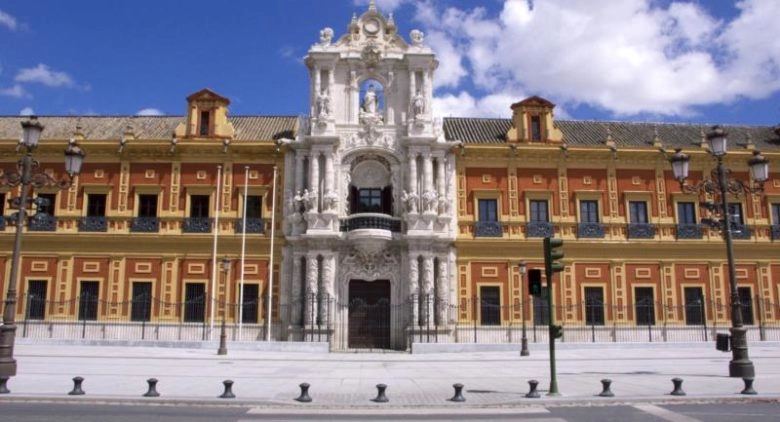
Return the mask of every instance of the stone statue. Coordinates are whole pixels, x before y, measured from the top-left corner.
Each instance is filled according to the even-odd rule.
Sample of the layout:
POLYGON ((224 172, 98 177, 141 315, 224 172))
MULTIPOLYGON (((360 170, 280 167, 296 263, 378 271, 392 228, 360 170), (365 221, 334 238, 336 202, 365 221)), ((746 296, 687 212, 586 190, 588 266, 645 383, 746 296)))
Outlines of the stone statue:
POLYGON ((362 107, 364 112, 371 115, 376 114, 377 110, 377 96, 373 84, 370 84, 364 96, 363 103, 362 107))
POLYGON ((320 41, 321 45, 326 46, 330 45, 332 41, 332 38, 334 34, 334 30, 329 27, 324 27, 320 32, 320 41))
POLYGON ((422 194, 424 210, 426 212, 436 212, 438 203, 438 196, 436 192, 432 191, 427 191, 422 194))
POLYGON ((403 189, 401 199, 404 206, 405 211, 409 213, 416 213, 417 209, 418 195, 414 192, 408 192, 403 189))
POLYGON ((317 192, 313 191, 309 192, 306 188, 302 196, 302 200, 304 205, 304 209, 307 211, 317 211, 317 192))
POLYGON ((410 38, 414 46, 420 46, 423 44, 424 38, 424 33, 419 30, 415 29, 410 32, 410 38))
POLYGON ((329 89, 325 87, 317 97, 317 110, 319 118, 329 117, 331 113, 331 103, 329 89))
POLYGON ((418 118, 424 114, 425 110, 425 99, 419 89, 412 99, 412 115, 414 118, 418 118))
POLYGON ((335 210, 338 202, 338 195, 332 191, 328 191, 323 197, 323 210, 335 210))
POLYGON ((296 193, 293 200, 294 202, 294 211, 298 213, 305 211, 304 197, 301 193, 300 189, 296 193))

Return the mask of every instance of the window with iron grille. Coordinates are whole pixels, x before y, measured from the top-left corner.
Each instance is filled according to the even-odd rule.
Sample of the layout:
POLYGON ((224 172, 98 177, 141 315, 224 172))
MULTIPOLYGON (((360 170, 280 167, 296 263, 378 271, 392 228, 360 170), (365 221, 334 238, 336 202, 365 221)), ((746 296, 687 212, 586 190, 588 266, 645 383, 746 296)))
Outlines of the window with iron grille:
POLYGON ((585 308, 586 324, 591 325, 604 325, 605 321, 604 308, 604 291, 602 287, 584 287, 585 303, 585 308))
POLYGON ((650 325, 655 325, 655 310, 654 289, 651 287, 635 287, 634 291, 635 311, 635 318, 636 324, 645 326, 650 325))
POLYGON ((242 322, 253 324, 258 322, 259 300, 260 302, 259 289, 259 285, 255 284, 243 284, 243 297, 242 318, 242 322))
POLYGON ((704 322, 704 316, 705 310, 704 305, 702 288, 698 287, 684 287, 685 309, 685 321, 687 325, 702 325, 704 322))
POLYGON ((754 325, 753 300, 752 295, 750 287, 738 287, 738 293, 741 305, 742 321, 744 325, 754 325))
POLYGON ((47 288, 47 281, 43 280, 30 280, 28 283, 28 302, 27 319, 34 320, 41 320, 45 319, 46 310, 47 288))
POLYGON ((99 282, 95 281, 82 281, 80 286, 79 303, 79 309, 78 316, 79 320, 97 320, 99 297, 99 282))
POLYGON ((183 318, 184 322, 203 322, 205 318, 205 283, 185 283, 185 294, 184 313, 183 318))
POLYGON ((132 296, 131 319, 133 321, 150 321, 151 318, 152 282, 132 282, 132 296))
POLYGON ((500 325, 501 320, 500 313, 500 288, 497 286, 480 286, 480 315, 481 325, 500 325))

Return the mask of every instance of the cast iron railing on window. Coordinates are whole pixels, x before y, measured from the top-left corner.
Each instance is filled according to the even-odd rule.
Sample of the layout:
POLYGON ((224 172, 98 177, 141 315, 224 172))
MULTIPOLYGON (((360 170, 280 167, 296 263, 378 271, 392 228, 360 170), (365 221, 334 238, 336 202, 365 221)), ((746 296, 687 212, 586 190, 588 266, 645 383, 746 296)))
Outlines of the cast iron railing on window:
POLYGON ((192 217, 184 219, 182 227, 182 232, 187 233, 210 233, 212 225, 212 219, 208 217, 192 217))
POLYGON ((400 219, 384 215, 376 214, 356 214, 340 220, 340 231, 346 232, 363 229, 372 229, 385 230, 393 232, 401 232, 401 221, 400 219))
POLYGON ((475 237, 503 237, 503 223, 496 221, 476 221, 474 224, 474 233, 475 237))
POLYGON ((677 224, 677 239, 701 239, 703 236, 702 226, 699 224, 677 224))
POLYGON ((81 232, 106 232, 108 227, 107 218, 103 216, 89 216, 87 217, 82 217, 79 221, 78 230, 81 232))
POLYGON ((160 228, 160 221, 158 217, 136 217, 131 220, 130 231, 132 232, 151 233, 155 233, 159 232, 160 228))
POLYGON ((655 237, 656 229, 654 225, 641 223, 631 223, 627 225, 628 231, 628 239, 652 239, 655 237))
POLYGON ((550 237, 554 237, 554 227, 552 223, 548 222, 529 222, 526 227, 527 233, 527 237, 541 238, 550 237))
POLYGON ((604 228, 601 223, 579 223, 577 227, 578 238, 605 238, 604 228))
MULTIPOLYGON (((265 223, 264 219, 260 218, 246 218, 246 233, 261 234, 265 232, 265 223)), ((244 233, 244 219, 238 219, 234 221, 234 227, 235 233, 244 233)))

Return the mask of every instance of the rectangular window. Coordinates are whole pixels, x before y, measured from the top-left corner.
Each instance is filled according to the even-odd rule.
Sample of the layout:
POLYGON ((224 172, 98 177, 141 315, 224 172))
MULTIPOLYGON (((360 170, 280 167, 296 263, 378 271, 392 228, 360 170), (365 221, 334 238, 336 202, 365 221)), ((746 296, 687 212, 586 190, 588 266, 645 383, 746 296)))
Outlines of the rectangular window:
POLYGON ((655 312, 654 293, 652 287, 637 287, 634 289, 635 311, 635 318, 636 324, 645 326, 650 325, 655 325, 655 312))
POLYGON ((260 298, 259 293, 259 285, 255 284, 243 284, 243 296, 242 319, 242 323, 258 323, 258 314, 260 298))
POLYGON ((630 223, 635 224, 647 224, 648 222, 647 203, 644 201, 629 201, 629 207, 630 223))
POLYGON ((541 141, 542 139, 541 119, 540 116, 531 116, 531 141, 541 141))
POLYGON ((358 213, 366 213, 370 212, 375 213, 380 213, 383 211, 382 204, 382 189, 378 188, 362 188, 358 190, 358 213))
POLYGON ((696 220, 695 205, 693 202, 677 202, 678 224, 696 224, 696 220))
POLYGON ((206 136, 210 134, 210 119, 211 115, 210 111, 201 111, 200 116, 199 135, 206 136))
POLYGON ((37 206, 36 210, 37 212, 53 216, 55 216, 56 194, 52 193, 39 193, 35 202, 37 206))
POLYGON ((246 196, 246 217, 249 219, 258 219, 262 218, 262 196, 252 195, 246 196))
POLYGON ((549 222, 548 201, 544 200, 530 200, 530 222, 549 222))
POLYGON ((132 282, 132 294, 131 321, 150 321, 151 314, 152 292, 152 282, 132 282))
POLYGON ((546 296, 546 290, 543 286, 543 296, 532 296, 533 304, 533 313, 534 325, 548 325, 550 312, 549 307, 549 302, 546 296))
POLYGON ((481 325, 500 325, 500 288, 496 286, 480 286, 480 313, 481 325))
POLYGON ((478 199, 479 213, 478 218, 480 222, 489 221, 493 222, 498 221, 497 203, 497 199, 478 199))
POLYGON ((82 281, 80 285, 79 303, 78 320, 97 320, 99 297, 99 282, 95 281, 82 281))
POLYGON ((185 283, 185 294, 184 313, 183 318, 184 322, 203 322, 205 317, 205 305, 206 301, 205 292, 205 283, 185 283))
POLYGON ((105 217, 107 194, 88 194, 87 199, 87 217, 105 217))
POLYGON ((580 217, 581 223, 599 223, 598 201, 592 200, 584 200, 580 202, 580 217))
POLYGON ((210 195, 190 195, 190 209, 189 218, 205 218, 209 217, 209 208, 210 195))
POLYGON ((772 205, 771 203, 772 224, 776 226, 780 226, 780 203, 773 203, 772 205))
POLYGON ((27 319, 34 320, 45 320, 47 292, 47 281, 43 280, 30 280, 28 283, 28 300, 27 319))
POLYGON ((157 217, 158 203, 158 195, 152 194, 142 194, 138 196, 139 205, 138 203, 138 217, 157 217))
POLYGON ((738 287, 738 293, 740 301, 742 314, 742 321, 744 325, 754 325, 753 304, 752 300, 751 287, 738 287))
POLYGON ((604 290, 600 287, 584 287, 585 303, 585 310, 586 324, 591 325, 604 325, 605 321, 604 308, 604 290))
POLYGON ((0 216, 4 216, 5 215, 6 199, 6 194, 4 193, 0 193, 0 216))
POLYGON ((685 309, 685 321, 687 325, 702 325, 704 322, 704 316, 705 312, 702 288, 698 287, 684 287, 685 309))
POLYGON ((742 212, 742 203, 729 203, 728 206, 729 214, 731 223, 741 226, 744 224, 744 220, 742 212))

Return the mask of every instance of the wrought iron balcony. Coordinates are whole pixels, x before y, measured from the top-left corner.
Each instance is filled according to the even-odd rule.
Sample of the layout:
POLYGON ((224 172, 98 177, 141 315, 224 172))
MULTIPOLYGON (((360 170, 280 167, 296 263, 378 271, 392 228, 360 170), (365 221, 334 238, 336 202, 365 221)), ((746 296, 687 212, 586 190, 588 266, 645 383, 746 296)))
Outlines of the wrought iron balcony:
POLYGON ((628 239, 652 239, 655 237, 656 229, 654 225, 642 223, 630 223, 627 227, 628 239))
POLYGON ((212 219, 208 217, 193 217, 189 218, 185 218, 183 224, 182 228, 182 232, 187 233, 207 233, 211 232, 212 219))
POLYGON ((771 227, 771 234, 772 240, 780 240, 780 224, 776 224, 772 226, 771 227))
POLYGON ((130 226, 130 232, 155 233, 159 232, 160 228, 160 221, 158 217, 137 217, 132 219, 130 226))
POLYGON ((741 240, 749 240, 752 235, 752 230, 747 225, 741 224, 732 223, 730 228, 731 234, 732 239, 741 240))
POLYGON ((475 237, 503 237, 503 223, 496 221, 476 221, 474 224, 474 233, 475 237))
POLYGON ((541 238, 550 237, 554 237, 554 227, 552 223, 548 222, 529 222, 526 227, 527 233, 527 237, 541 238))
POLYGON ((29 231, 56 231, 57 224, 57 220, 55 216, 43 213, 37 213, 30 218, 28 228, 29 231))
POLYGON ((81 232, 107 232, 107 218, 104 216, 87 216, 89 217, 84 217, 79 220, 78 229, 81 232))
POLYGON ((577 234, 578 238, 603 238, 605 237, 603 225, 599 223, 578 223, 577 234))
MULTIPOLYGON (((264 219, 260 218, 246 218, 246 233, 255 233, 260 234, 264 233, 265 225, 264 219)), ((235 233, 244 233, 243 224, 243 219, 237 219, 234 223, 234 227, 235 233)))
POLYGON ((340 231, 347 232, 364 229, 369 229, 386 230, 392 232, 401 232, 401 220, 384 214, 367 213, 365 214, 355 214, 349 217, 340 220, 340 231))
POLYGON ((701 239, 703 236, 702 225, 698 224, 677 224, 677 239, 701 239))

